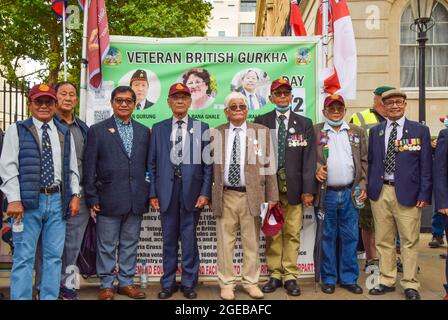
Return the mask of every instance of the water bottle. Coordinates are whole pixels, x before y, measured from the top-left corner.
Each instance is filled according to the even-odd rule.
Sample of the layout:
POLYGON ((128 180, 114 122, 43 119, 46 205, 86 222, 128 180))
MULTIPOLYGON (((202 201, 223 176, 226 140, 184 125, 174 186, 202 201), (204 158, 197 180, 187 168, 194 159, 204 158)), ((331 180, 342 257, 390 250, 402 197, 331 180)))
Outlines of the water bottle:
POLYGON ((354 190, 353 199, 353 201, 355 208, 360 209, 364 208, 365 206, 364 202, 360 200, 359 199, 359 198, 361 194, 361 190, 360 186, 356 186, 354 190))
POLYGON ((146 263, 145 259, 142 263, 142 269, 140 275, 140 286, 142 289, 147 288, 147 278, 146 267, 146 263))
POLYGON ((148 183, 152 182, 151 181, 150 176, 151 178, 151 173, 148 171, 146 171, 145 174, 145 181, 148 183))
POLYGON ((21 221, 18 223, 17 224, 15 220, 14 221, 12 225, 13 239, 13 241, 16 243, 22 242, 23 238, 24 225, 22 221, 21 221))

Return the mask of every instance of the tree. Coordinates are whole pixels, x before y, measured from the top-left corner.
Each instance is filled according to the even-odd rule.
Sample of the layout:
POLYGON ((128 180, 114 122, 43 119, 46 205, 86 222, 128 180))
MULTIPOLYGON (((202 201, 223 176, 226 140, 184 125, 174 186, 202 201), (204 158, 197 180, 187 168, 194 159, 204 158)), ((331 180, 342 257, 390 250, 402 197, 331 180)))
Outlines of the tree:
MULTIPOLYGON (((2 0, 0 4, 0 76, 12 81, 18 80, 18 72, 21 59, 29 58, 39 62, 46 67, 38 76, 44 81, 56 82, 62 79, 63 62, 62 27, 61 23, 52 12, 49 0, 2 0)), ((106 0, 109 27, 111 35, 121 35, 151 37, 179 37, 204 36, 211 10, 211 4, 203 0, 134 0, 130 1, 114 0, 106 0)), ((67 30, 67 45, 68 79, 79 84, 80 70, 82 30, 82 13, 80 27, 76 29, 67 30)), ((70 0, 68 4, 77 4, 77 0, 70 0)))

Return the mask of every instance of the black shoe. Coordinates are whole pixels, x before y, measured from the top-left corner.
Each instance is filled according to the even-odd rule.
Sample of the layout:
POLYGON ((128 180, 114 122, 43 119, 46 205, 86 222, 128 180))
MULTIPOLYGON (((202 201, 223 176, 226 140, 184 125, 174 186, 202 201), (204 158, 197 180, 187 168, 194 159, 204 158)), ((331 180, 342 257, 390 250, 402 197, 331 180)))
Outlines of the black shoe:
POLYGON ((420 295, 418 291, 414 289, 405 289, 404 291, 406 299, 407 300, 421 300, 421 299, 420 295))
POLYGON ((322 284, 321 291, 324 293, 329 294, 333 294, 335 291, 335 285, 329 284, 322 284))
POLYGON ((361 294, 363 293, 363 289, 357 284, 341 284, 340 287, 345 289, 354 294, 361 294))
POLYGON ((443 237, 439 236, 433 236, 432 241, 428 243, 429 247, 432 248, 438 248, 444 244, 443 237))
POLYGON ((194 288, 188 287, 181 287, 181 289, 180 289, 183 293, 184 297, 188 299, 195 299, 197 297, 197 293, 194 290, 194 288))
POLYGON ((270 293, 274 292, 277 288, 282 287, 282 281, 278 279, 274 278, 271 277, 267 283, 262 287, 262 292, 266 293, 270 293))
POLYGON ((383 295, 388 292, 393 292, 397 289, 394 287, 390 287, 380 284, 379 285, 379 286, 375 288, 370 289, 369 291, 369 295, 383 295))
POLYGON ((295 279, 294 280, 290 280, 286 281, 285 280, 284 287, 288 295, 294 296, 298 296, 302 293, 301 292, 300 288, 295 279))
POLYGON ((162 288, 158 295, 158 298, 161 299, 167 299, 171 297, 173 293, 177 292, 177 287, 173 287, 169 288, 170 287, 166 288, 162 288))

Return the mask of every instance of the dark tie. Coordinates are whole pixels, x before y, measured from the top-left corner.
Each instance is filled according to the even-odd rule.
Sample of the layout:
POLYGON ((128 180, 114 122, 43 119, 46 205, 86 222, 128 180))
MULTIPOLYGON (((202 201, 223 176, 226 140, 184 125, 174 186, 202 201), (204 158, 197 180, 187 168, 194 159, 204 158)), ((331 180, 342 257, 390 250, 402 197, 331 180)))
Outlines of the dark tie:
POLYGON ((229 170, 228 178, 229 182, 232 186, 236 186, 240 184, 241 178, 240 180, 240 176, 241 168, 240 170, 241 145, 239 132, 243 129, 240 128, 234 128, 235 135, 232 148, 231 159, 229 170))
POLYGON ((141 105, 139 102, 137 105, 137 110, 140 110, 141 109, 141 105))
POLYGON ((51 143, 49 135, 47 131, 49 129, 49 125, 46 123, 42 125, 42 153, 41 166, 40 183, 42 187, 47 187, 51 186, 54 182, 54 165, 53 160, 51 143))
POLYGON ((391 132, 389 137, 386 155, 385 162, 385 172, 386 174, 390 174, 394 173, 395 169, 395 158, 396 154, 395 149, 395 142, 397 139, 397 128, 398 124, 395 122, 392 123, 393 128, 391 132))
POLYGON ((174 166, 174 172, 176 176, 181 176, 182 171, 181 173, 182 146, 183 142, 182 141, 182 124, 185 122, 182 120, 178 120, 176 123, 178 126, 176 130, 176 138, 174 148, 175 156, 177 157, 177 161, 175 165, 174 166))
POLYGON ((249 110, 254 110, 253 95, 254 94, 250 94, 249 97, 249 110))
POLYGON ((285 151, 286 131, 286 127, 284 121, 286 118, 286 116, 282 114, 276 119, 279 123, 278 136, 278 169, 280 169, 284 167, 285 161, 285 151))

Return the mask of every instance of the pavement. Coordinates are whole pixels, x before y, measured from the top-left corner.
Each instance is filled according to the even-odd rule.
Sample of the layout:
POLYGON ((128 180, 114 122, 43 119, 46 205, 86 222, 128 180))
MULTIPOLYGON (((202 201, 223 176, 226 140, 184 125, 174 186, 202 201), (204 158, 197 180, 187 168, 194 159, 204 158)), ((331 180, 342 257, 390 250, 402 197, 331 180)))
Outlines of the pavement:
MULTIPOLYGON (((360 271, 360 275, 358 283, 364 289, 364 293, 360 295, 353 294, 342 288, 337 287, 335 293, 330 295, 321 292, 320 287, 316 289, 314 278, 304 278, 298 280, 302 293, 299 297, 294 297, 288 296, 283 288, 279 288, 273 293, 265 294, 265 300, 404 300, 404 293, 398 282, 402 275, 398 274, 397 288, 396 292, 389 293, 383 296, 370 296, 366 287, 366 280, 369 275, 363 272, 364 260, 359 259, 360 271)), ((432 234, 421 234, 419 246, 419 260, 420 272, 418 276, 421 283, 420 293, 423 300, 441 300, 445 295, 445 291, 442 285, 446 282, 445 275, 445 260, 440 258, 440 254, 444 253, 448 250, 446 244, 442 247, 434 249, 428 247, 428 242, 431 240, 432 234)), ((220 300, 220 289, 216 282, 202 282, 197 287, 198 299, 203 300, 220 300)), ((80 300, 96 300, 99 287, 99 283, 98 279, 92 279, 86 280, 82 279, 81 288, 78 292, 80 300)), ((159 282, 152 282, 148 284, 148 288, 144 289, 148 300, 158 300, 157 295, 160 289, 159 282)), ((9 297, 9 278, 0 278, 0 292, 4 293, 7 300, 9 297)), ((236 300, 252 300, 238 285, 235 294, 236 300)), ((179 290, 169 300, 186 300, 179 290)), ((115 295, 115 300, 132 300, 125 296, 115 295)), ((265 279, 259 282, 264 284, 265 279)))

